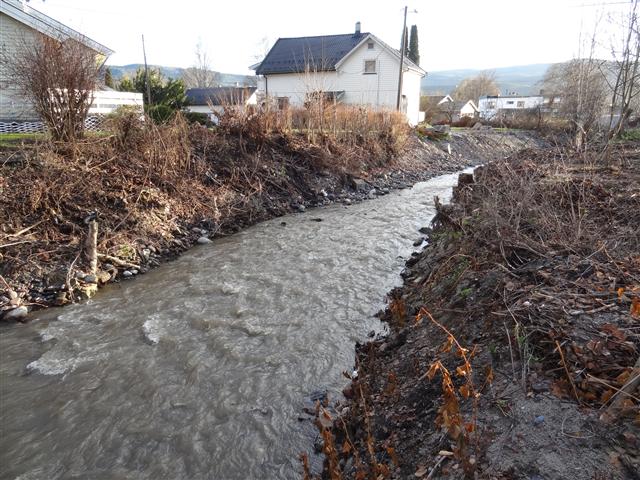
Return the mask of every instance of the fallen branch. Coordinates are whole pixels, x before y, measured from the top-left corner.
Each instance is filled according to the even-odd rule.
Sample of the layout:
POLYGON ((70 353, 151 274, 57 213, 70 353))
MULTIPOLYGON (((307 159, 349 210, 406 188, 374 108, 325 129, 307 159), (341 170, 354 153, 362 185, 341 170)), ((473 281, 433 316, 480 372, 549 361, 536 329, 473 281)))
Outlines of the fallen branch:
POLYGON ((98 258, 103 259, 122 267, 130 268, 139 270, 140 266, 136 264, 128 262, 117 257, 111 256, 106 254, 98 253, 98 258))

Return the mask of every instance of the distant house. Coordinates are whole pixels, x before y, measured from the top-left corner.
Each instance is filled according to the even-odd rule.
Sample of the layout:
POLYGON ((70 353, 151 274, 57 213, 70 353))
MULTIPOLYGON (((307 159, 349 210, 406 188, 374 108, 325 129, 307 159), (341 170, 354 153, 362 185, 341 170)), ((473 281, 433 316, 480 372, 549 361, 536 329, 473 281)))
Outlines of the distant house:
MULTIPOLYGON (((99 65, 103 65, 107 59, 113 52, 108 48, 18 0, 0 0, 0 50, 5 58, 14 58, 19 54, 22 47, 36 40, 38 34, 43 34, 60 41, 75 40, 94 52, 99 65)), ((41 130, 43 126, 32 105, 20 93, 18 87, 11 82, 8 66, 0 63, 0 132, 41 130)), ((112 112, 121 105, 130 105, 142 108, 142 93, 117 92, 106 88, 94 92, 92 105, 88 115, 101 115, 112 112)))
MULTIPOLYGON (((353 33, 335 35, 289 38, 279 38, 262 62, 252 66, 259 76, 258 89, 260 98, 274 99, 282 108, 287 105, 302 106, 311 99, 321 95, 327 100, 340 103, 369 106, 373 108, 396 110, 400 69, 400 53, 369 32, 361 32, 359 21, 353 33)), ((420 82, 427 72, 405 57, 402 66, 403 82, 399 107, 412 125, 419 122, 420 82)))
POLYGON ((501 114, 517 112, 519 110, 527 110, 536 109, 545 105, 545 97, 542 95, 533 95, 529 96, 519 95, 498 96, 484 96, 480 97, 478 105, 480 117, 486 119, 491 119, 501 114))
POLYGON ((245 106, 257 103, 257 87, 217 87, 215 88, 193 88, 185 91, 188 103, 187 110, 191 112, 207 114, 212 122, 217 123, 219 118, 216 114, 222 114, 226 105, 245 106))
POLYGON ((430 96, 424 97, 422 102, 425 108, 425 120, 431 123, 447 123, 456 122, 465 117, 474 118, 478 116, 479 112, 478 108, 472 100, 464 101, 454 101, 452 97, 448 95, 444 96, 430 96))

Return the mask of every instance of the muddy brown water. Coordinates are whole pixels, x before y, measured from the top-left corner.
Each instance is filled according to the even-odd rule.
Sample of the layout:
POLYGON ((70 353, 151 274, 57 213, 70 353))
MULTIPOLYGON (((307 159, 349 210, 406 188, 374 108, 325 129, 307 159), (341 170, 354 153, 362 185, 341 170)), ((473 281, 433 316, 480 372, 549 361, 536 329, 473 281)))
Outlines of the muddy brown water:
POLYGON ((309 420, 299 421, 306 398, 319 390, 328 390, 330 397, 336 398, 346 382, 341 373, 353 367, 355 342, 365 340, 369 331, 383 329, 375 314, 384 304, 385 293, 402 282, 399 275, 422 226, 427 225, 434 214, 433 196, 447 200, 458 175, 444 175, 377 199, 346 207, 337 205, 267 221, 242 232, 190 250, 180 258, 130 282, 110 286, 89 302, 40 313, 34 322, 24 325, 4 325, 0 330, 0 479, 279 479, 300 478, 299 452, 312 450, 316 431, 309 420))

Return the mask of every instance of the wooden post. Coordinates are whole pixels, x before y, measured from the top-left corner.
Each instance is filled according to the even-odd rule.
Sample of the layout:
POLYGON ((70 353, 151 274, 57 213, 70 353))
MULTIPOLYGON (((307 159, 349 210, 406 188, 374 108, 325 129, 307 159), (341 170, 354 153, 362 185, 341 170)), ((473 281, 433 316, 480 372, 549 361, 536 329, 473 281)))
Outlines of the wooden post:
POLYGON ((88 232, 87 237, 85 243, 85 254, 89 262, 90 269, 90 273, 94 275, 96 274, 97 270, 98 255, 97 254, 97 242, 98 224, 95 218, 88 222, 88 232))

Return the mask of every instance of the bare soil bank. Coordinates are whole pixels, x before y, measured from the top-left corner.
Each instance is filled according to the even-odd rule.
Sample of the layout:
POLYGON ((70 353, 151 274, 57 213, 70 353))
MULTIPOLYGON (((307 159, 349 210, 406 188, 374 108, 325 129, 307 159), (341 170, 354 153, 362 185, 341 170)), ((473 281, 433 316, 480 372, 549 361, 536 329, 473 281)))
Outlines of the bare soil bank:
POLYGON ((357 374, 344 392, 346 399, 334 408, 319 407, 318 425, 324 438, 325 478, 480 478, 503 479, 640 479, 640 148, 638 144, 616 145, 605 161, 594 154, 579 155, 561 150, 529 150, 477 169, 474 176, 462 175, 452 205, 439 206, 439 212, 427 234, 428 246, 407 263, 403 286, 389 293, 389 308, 380 314, 391 330, 388 335, 357 347, 357 374))
POLYGON ((328 141, 317 145, 295 135, 247 136, 243 134, 213 135, 204 130, 178 123, 150 131, 133 123, 118 126, 118 133, 107 138, 92 139, 74 147, 33 145, 0 150, 0 318, 22 320, 30 310, 77 301, 93 294, 99 285, 139 275, 188 249, 197 242, 206 243, 209 238, 230 234, 263 220, 333 202, 351 203, 389 193, 390 189, 407 187, 418 181, 504 156, 529 145, 542 143, 536 136, 526 132, 495 133, 491 132, 454 133, 448 141, 423 143, 412 134, 400 153, 395 151, 396 144, 384 140, 347 149, 328 141), (98 218, 98 271, 92 274, 83 252, 89 220, 98 218))

